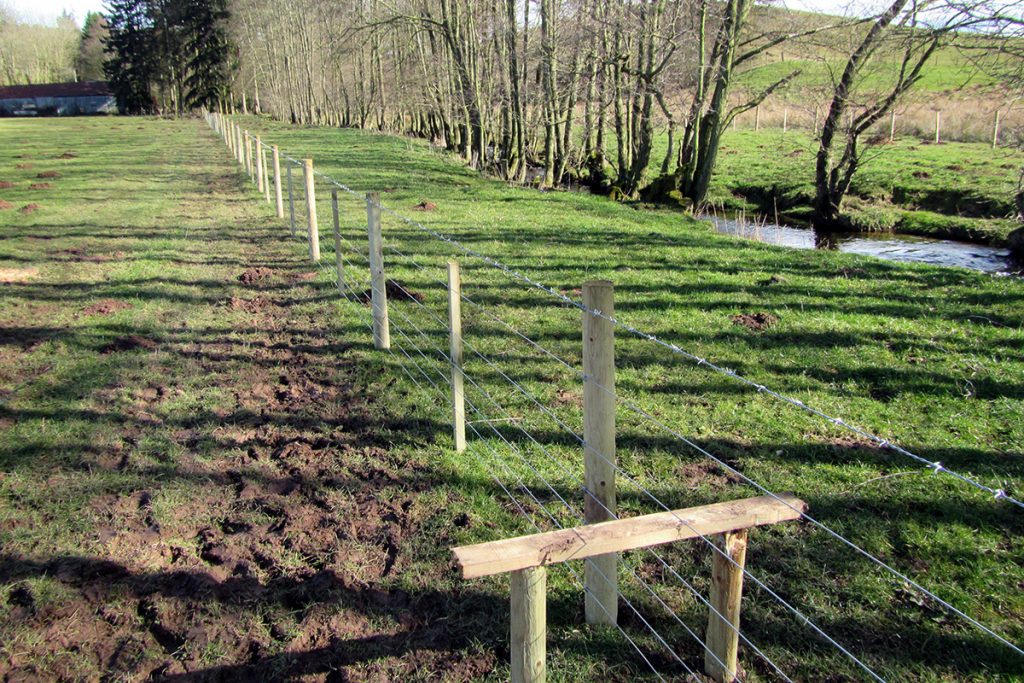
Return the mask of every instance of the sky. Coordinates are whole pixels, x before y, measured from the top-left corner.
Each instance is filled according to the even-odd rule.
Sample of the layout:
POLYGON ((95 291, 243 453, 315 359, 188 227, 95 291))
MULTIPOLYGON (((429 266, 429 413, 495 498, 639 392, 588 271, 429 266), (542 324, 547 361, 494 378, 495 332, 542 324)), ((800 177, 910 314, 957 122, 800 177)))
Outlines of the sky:
POLYGON ((79 25, 83 22, 86 15, 89 11, 101 11, 103 7, 103 0, 0 0, 0 4, 12 10, 22 20, 40 23, 53 24, 64 10, 74 15, 79 25))

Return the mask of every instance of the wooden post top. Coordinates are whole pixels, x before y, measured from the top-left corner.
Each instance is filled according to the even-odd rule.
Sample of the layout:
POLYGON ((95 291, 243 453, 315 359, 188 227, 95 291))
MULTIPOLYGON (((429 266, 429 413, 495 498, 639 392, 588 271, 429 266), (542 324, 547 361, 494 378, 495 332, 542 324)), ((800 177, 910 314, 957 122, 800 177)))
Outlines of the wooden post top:
POLYGON ((474 578, 641 548, 798 519, 807 508, 805 502, 788 493, 775 496, 762 496, 634 517, 543 533, 454 548, 453 553, 465 579, 474 578))

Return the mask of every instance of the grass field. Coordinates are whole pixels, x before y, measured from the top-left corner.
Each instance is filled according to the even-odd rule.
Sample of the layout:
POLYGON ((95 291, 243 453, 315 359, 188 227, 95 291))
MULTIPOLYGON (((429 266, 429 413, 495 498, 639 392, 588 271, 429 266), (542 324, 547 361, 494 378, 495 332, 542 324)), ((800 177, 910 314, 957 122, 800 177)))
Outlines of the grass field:
MULTIPOLYGON (((843 207, 853 229, 861 231, 890 231, 1003 246, 1009 233, 1021 225, 1011 217, 1015 214, 1014 197, 1024 160, 1024 151, 1012 148, 993 148, 983 143, 944 143, 937 145, 915 138, 905 137, 868 148, 843 207)), ((804 131, 767 129, 730 131, 724 135, 708 198, 710 204, 723 209, 753 211, 773 219, 775 212, 793 221, 808 220, 813 202, 816 141, 804 131)), ((667 136, 660 137, 652 158, 651 178, 656 177, 667 146, 667 136)))
MULTIPOLYGON (((581 449, 573 436, 504 380, 509 375, 569 428, 579 431, 581 386, 577 374, 513 336, 489 315, 496 315, 576 367, 580 357, 579 312, 473 258, 464 260, 465 321, 469 377, 474 420, 514 417, 514 422, 480 423, 465 456, 452 454, 444 391, 416 386, 407 353, 443 388, 445 350, 443 267, 453 248, 386 216, 388 274, 423 301, 392 301, 395 355, 372 351, 365 305, 338 301, 326 272, 312 276, 302 248, 233 169, 226 152, 200 122, 100 119, 3 122, 4 178, 0 263, 8 280, 0 304, 0 545, 0 673, 45 678, 138 680, 151 674, 265 677, 338 675, 344 680, 507 679, 507 583, 503 578, 462 583, 449 563, 448 546, 527 532, 533 528, 494 481, 522 484, 512 494, 541 527, 576 521, 559 496, 580 507, 581 449), (37 173, 58 170, 52 190, 27 190, 37 173)), ((585 279, 613 279, 618 315, 629 323, 1019 496, 1024 438, 1024 283, 962 270, 900 265, 838 253, 789 251, 720 236, 673 211, 640 210, 592 196, 513 189, 484 179, 413 141, 352 131, 291 127, 249 117, 244 124, 358 191, 381 190, 384 203, 575 298, 585 279), (760 312, 775 320, 763 330, 741 324, 760 312)), ((1017 644, 1024 638, 1022 516, 1014 508, 710 372, 622 334, 617 341, 619 392, 758 483, 802 496, 819 519, 1017 644)), ((748 557, 749 569, 880 674, 894 681, 1018 680, 1024 673, 1022 659, 805 523, 754 531, 748 557)), ((756 494, 754 489, 623 408, 619 415, 620 465, 645 489, 677 508, 756 494)), ((582 600, 569 567, 553 571, 549 587, 551 680, 643 680, 655 678, 619 632, 582 627, 582 600)), ((794 680, 860 680, 858 668, 753 586, 744 598, 743 631, 794 680)), ((706 621, 705 608, 646 553, 627 555, 622 589, 690 667, 701 670, 702 650, 632 577, 650 580, 659 597, 700 635, 706 621)), ((706 592, 710 554, 699 542, 660 551, 682 577, 706 592)), ((623 626, 666 677, 682 679, 682 668, 623 607, 623 626)), ((364 206, 342 193, 342 234, 363 253, 364 206)), ((627 515, 658 509, 644 491, 622 481, 619 506, 627 515)), ((325 262, 332 262, 327 184, 318 187, 325 262)), ((768 665, 742 646, 747 680, 776 680, 768 665)), ((355 252, 347 280, 357 293, 369 286, 355 252)))

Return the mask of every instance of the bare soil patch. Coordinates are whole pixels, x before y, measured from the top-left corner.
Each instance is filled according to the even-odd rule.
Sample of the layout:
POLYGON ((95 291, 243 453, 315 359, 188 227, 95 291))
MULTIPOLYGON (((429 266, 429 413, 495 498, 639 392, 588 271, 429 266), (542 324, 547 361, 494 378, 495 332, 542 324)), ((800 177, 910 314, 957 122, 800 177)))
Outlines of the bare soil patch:
POLYGON ((269 300, 260 296, 250 299, 246 299, 233 296, 228 301, 227 306, 233 310, 241 310, 253 314, 260 312, 272 304, 269 300))
POLYGON ((52 189, 52 185, 49 183, 33 183, 28 186, 28 189, 33 190, 45 190, 52 189))
POLYGON ((287 281, 290 283, 305 282, 315 280, 318 274, 317 272, 302 272, 298 273, 292 274, 287 277, 287 281))
POLYGON ((71 151, 66 151, 61 154, 56 156, 55 158, 64 160, 76 158, 78 156, 75 152, 71 151))
POLYGON ((0 200, 0 210, 8 210, 13 208, 13 205, 8 202, 4 200, 0 200))
POLYGON ((423 201, 418 204, 412 207, 412 210, 419 211, 433 211, 437 209, 437 205, 432 202, 428 201, 423 201))
POLYGON ((25 205, 18 211, 23 214, 29 214, 33 213, 41 208, 39 204, 34 203, 30 203, 25 205))
POLYGON ((85 315, 109 315, 122 310, 130 309, 132 305, 126 302, 113 299, 106 299, 90 305, 83 309, 82 313, 85 315))
POLYGON ((734 315, 730 319, 735 325, 739 325, 753 331, 762 331, 774 325, 778 322, 777 316, 764 312, 751 313, 734 315))
POLYGON ((273 276, 274 272, 272 269, 264 267, 257 267, 247 269, 238 276, 237 280, 244 284, 254 284, 267 281, 273 276))
POLYGON ((37 276, 39 272, 37 268, 0 268, 0 283, 7 284, 23 284, 28 282, 28 280, 37 276))
POLYGON ((53 179, 61 177, 61 174, 57 171, 53 170, 49 170, 38 173, 36 177, 40 179, 53 179))
POLYGON ((80 248, 68 248, 50 252, 57 257, 63 257, 59 259, 71 262, 103 262, 120 260, 125 257, 125 252, 121 251, 116 251, 104 254, 90 254, 87 250, 80 248))
POLYGON ((14 187, 14 183, 10 181, 0 181, 0 189, 8 189, 14 187))
POLYGON ((16 164, 15 168, 19 170, 27 170, 33 168, 33 164, 29 163, 20 163, 16 164))
POLYGON ((158 343, 154 340, 147 337, 136 334, 119 336, 110 343, 102 347, 99 351, 103 354, 136 350, 140 349, 145 350, 154 350, 158 347, 158 343))

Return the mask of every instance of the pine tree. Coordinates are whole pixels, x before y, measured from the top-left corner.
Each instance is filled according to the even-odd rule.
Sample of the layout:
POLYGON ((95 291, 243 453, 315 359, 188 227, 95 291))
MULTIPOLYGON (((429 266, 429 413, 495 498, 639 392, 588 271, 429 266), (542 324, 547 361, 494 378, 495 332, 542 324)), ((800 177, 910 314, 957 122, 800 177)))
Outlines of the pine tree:
POLYGON ((97 12, 89 12, 86 16, 82 30, 78 51, 75 61, 75 69, 78 81, 89 81, 102 80, 104 76, 103 64, 105 60, 104 43, 109 34, 105 17, 97 12))
POLYGON ((152 92, 152 85, 155 79, 157 62, 154 50, 154 32, 147 3, 143 0, 111 0, 107 8, 109 35, 105 42, 107 58, 104 68, 117 101, 119 110, 124 114, 146 114, 155 112, 155 102, 152 92))

